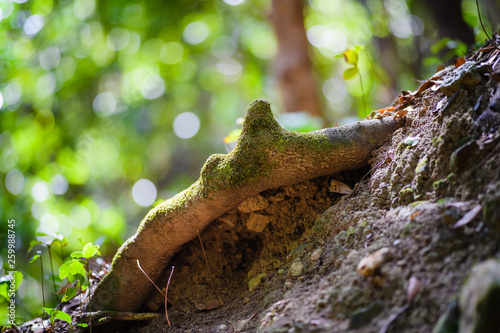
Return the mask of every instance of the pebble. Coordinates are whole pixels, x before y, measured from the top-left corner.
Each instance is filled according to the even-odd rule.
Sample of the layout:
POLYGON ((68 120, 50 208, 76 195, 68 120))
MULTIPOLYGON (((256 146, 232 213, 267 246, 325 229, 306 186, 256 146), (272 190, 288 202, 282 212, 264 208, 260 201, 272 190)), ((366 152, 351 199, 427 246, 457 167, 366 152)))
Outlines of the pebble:
POLYGON ((316 261, 320 259, 323 251, 321 250, 323 249, 316 249, 311 255, 311 259, 312 261, 316 261))
POLYGON ((296 262, 292 264, 290 268, 290 272, 293 277, 297 277, 302 275, 303 274, 304 266, 301 262, 296 262))

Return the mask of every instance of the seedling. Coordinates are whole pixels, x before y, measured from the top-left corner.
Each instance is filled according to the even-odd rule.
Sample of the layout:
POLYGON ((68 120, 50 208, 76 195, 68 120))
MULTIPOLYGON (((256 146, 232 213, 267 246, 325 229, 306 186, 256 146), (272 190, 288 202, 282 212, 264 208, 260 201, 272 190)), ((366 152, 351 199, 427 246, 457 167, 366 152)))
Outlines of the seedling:
MULTIPOLYGON (((83 293, 86 289, 90 287, 90 276, 89 259, 100 253, 99 250, 99 245, 94 245, 91 243, 86 243, 81 251, 76 251, 71 254, 72 259, 61 266, 59 270, 59 276, 61 279, 67 278, 69 282, 73 283, 76 282, 76 288, 67 288, 62 301, 67 301, 75 296, 78 290, 79 290, 83 293)), ((90 332, 92 332, 92 321, 91 298, 91 294, 89 289, 89 305, 90 327, 90 332)), ((86 326, 86 324, 78 324, 81 326, 86 326)))
POLYGON ((347 49, 343 54, 344 60, 349 64, 353 66, 349 68, 344 71, 343 76, 345 80, 349 80, 353 78, 358 74, 359 74, 361 88, 363 105, 363 110, 366 111, 366 105, 365 96, 362 78, 358 65, 359 53, 363 48, 358 45, 351 49, 347 49))
MULTIPOLYGON (((33 247, 40 244, 46 246, 48 251, 50 263, 53 288, 54 289, 54 293, 59 300, 57 289, 55 281, 55 276, 53 266, 52 252, 51 251, 52 246, 59 244, 61 252, 61 260, 64 260, 63 249, 68 243, 64 236, 57 234, 50 235, 43 233, 38 232, 36 235, 39 239, 31 241, 28 250, 29 253, 33 248, 33 247)), ((31 259, 34 261, 36 256, 31 259)))

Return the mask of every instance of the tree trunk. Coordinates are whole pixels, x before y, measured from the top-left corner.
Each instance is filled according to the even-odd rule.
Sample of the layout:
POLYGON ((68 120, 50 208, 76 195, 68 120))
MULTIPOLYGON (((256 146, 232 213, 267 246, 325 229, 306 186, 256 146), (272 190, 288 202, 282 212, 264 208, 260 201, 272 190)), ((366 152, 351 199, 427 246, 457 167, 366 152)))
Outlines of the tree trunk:
POLYGON ((278 42, 278 54, 274 62, 274 72, 278 79, 283 101, 285 112, 305 111, 314 116, 322 116, 319 97, 315 80, 308 52, 308 43, 304 26, 303 5, 303 0, 272 0, 272 11, 270 17, 278 42))

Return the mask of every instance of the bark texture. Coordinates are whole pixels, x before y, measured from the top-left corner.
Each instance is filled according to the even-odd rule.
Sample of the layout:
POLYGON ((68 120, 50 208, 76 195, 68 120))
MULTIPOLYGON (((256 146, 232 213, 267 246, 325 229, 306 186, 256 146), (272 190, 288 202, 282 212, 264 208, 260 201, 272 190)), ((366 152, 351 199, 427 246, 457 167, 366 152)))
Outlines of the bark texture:
POLYGON ((151 210, 142 222, 135 235, 125 242, 116 254, 110 271, 98 285, 92 298, 92 309, 102 310, 129 311, 137 310, 143 303, 152 288, 151 284, 137 267, 137 259, 152 280, 157 280, 167 266, 169 261, 182 245, 196 237, 197 230, 201 231, 214 220, 246 199, 268 189, 279 187, 346 170, 356 169, 366 165, 372 151, 381 145, 394 130, 403 125, 403 120, 382 119, 365 121, 341 127, 329 128, 309 133, 298 133, 282 129, 274 118, 268 102, 259 99, 251 104, 244 121, 242 133, 237 145, 232 152, 224 155, 220 154, 212 155, 204 165, 199 179, 189 188, 151 210))

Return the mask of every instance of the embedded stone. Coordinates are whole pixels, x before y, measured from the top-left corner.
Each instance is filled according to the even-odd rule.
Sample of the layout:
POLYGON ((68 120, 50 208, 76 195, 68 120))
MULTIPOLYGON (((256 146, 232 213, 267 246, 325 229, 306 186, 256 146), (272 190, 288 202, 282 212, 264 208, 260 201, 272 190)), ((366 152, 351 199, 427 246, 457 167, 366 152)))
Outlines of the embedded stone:
POLYGON ((258 232, 262 232, 267 226, 270 220, 269 216, 264 215, 255 213, 251 213, 247 220, 246 225, 248 230, 258 232))
POLYGON ((269 206, 269 202, 264 197, 259 194, 246 200, 240 203, 237 208, 241 212, 245 213, 249 213, 260 210, 264 209, 269 206))

